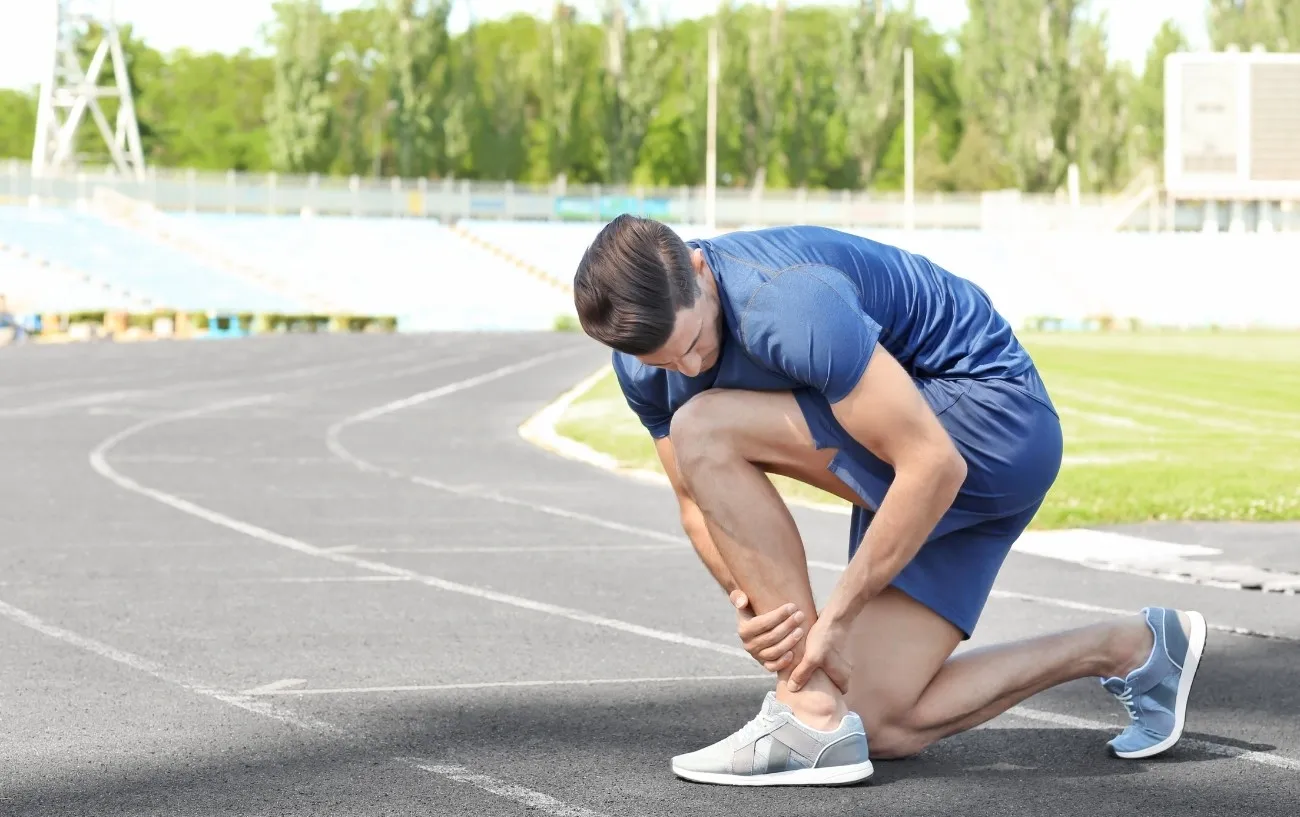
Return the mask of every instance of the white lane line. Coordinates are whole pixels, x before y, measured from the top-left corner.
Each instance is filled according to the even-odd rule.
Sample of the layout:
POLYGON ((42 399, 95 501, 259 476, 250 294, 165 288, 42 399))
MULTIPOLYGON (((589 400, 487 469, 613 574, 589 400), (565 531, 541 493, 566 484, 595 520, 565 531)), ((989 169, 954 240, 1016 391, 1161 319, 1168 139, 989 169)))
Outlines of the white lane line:
MULTIPOLYGON (((107 461, 107 454, 119 443, 147 429, 214 411, 269 400, 273 396, 263 395, 209 405, 139 422, 108 438, 89 454, 90 464, 96 472, 125 490, 142 495, 182 512, 262 541, 308 555, 382 574, 402 577, 442 590, 666 642, 748 659, 748 655, 741 647, 721 644, 679 633, 661 630, 565 607, 448 580, 388 564, 328 550, 226 515, 173 495, 141 484, 117 472, 107 461)), ((508 369, 518 372, 520 364, 488 372, 493 375, 508 369)), ((442 394, 454 394, 456 383, 439 390, 442 394)), ((553 359, 555 355, 549 354, 532 360, 537 361, 553 359)), ((487 374, 471 379, 475 382, 486 382, 487 374)))
POLYGON ((265 701, 255 700, 246 694, 236 693, 189 681, 166 669, 156 662, 49 623, 29 612, 0 601, 0 616, 47 636, 146 674, 189 691, 256 714, 268 717, 306 729, 322 731, 335 731, 335 727, 324 722, 279 709, 265 701))
MULTIPOLYGON (((327 722, 283 710, 268 701, 255 699, 256 695, 266 695, 267 691, 287 684, 305 682, 300 679, 286 679, 243 693, 235 693, 188 681, 167 670, 155 662, 51 624, 28 612, 0 601, 0 616, 47 636, 144 673, 193 693, 210 698, 240 709, 310 731, 338 735, 347 735, 351 732, 327 722)), ((575 817, 605 817, 597 813, 573 806, 544 794, 494 778, 475 774, 460 766, 435 766, 407 758, 392 759, 459 782, 468 782, 490 793, 520 802, 551 814, 575 817)))
POLYGON ((396 554, 509 554, 524 553, 528 554, 565 553, 641 552, 690 551, 689 542, 679 541, 672 544, 650 544, 558 545, 518 546, 453 546, 431 547, 380 547, 346 546, 330 549, 337 553, 396 554))
POLYGON ((464 783, 498 796, 521 804, 531 810, 535 810, 557 817, 608 817, 602 813, 571 805, 540 792, 486 775, 472 772, 458 765, 432 764, 405 757, 404 761, 422 770, 460 783, 464 783))
POLYGON ((528 369, 549 361, 574 354, 578 349, 562 349, 534 357, 518 363, 507 365, 480 375, 413 395, 406 398, 376 407, 346 419, 330 428, 339 428, 357 422, 369 421, 389 413, 417 405, 475 387, 528 369))
POLYGON ((705 683, 726 681, 763 680, 771 682, 771 674, 746 674, 740 675, 678 676, 610 679, 541 680, 455 683, 426 685, 407 685, 362 687, 291 689, 273 689, 264 686, 248 690, 243 694, 286 696, 370 694, 376 693, 466 691, 525 688, 579 687, 644 684, 705 683))
POLYGON ((300 584, 331 583, 363 583, 404 582, 411 581, 410 577, 381 575, 365 575, 361 576, 319 577, 286 577, 251 579, 245 581, 249 583, 277 583, 300 584))
POLYGON ((283 679, 244 691, 244 694, 252 696, 274 694, 275 692, 285 690, 304 685, 307 683, 307 679, 298 679, 291 678, 287 679, 283 679))
POLYGON ((126 400, 148 392, 141 390, 129 390, 99 393, 0 410, 0 417, 9 418, 44 416, 63 409, 93 406, 126 400))
MULTIPOLYGON (((1180 748, 1190 749, 1229 759, 1243 760, 1294 772, 1300 772, 1300 760, 1265 752, 1244 749, 1197 739, 1184 737, 1177 744, 1180 748)), ((1070 716, 1019 706, 1009 708, 1006 714, 1063 727, 1095 731, 1116 732, 1116 725, 1102 722, 1070 716)))

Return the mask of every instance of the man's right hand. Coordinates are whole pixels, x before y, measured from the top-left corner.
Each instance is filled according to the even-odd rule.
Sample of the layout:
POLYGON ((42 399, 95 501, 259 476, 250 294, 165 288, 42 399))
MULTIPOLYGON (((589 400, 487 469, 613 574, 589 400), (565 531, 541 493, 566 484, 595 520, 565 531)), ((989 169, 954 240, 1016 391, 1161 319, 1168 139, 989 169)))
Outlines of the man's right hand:
POLYGON ((759 616, 755 615, 744 592, 738 589, 730 593, 730 600, 737 610, 738 633, 745 650, 769 672, 778 672, 793 665, 793 649, 806 633, 806 629, 801 626, 805 616, 794 604, 788 604, 759 616))

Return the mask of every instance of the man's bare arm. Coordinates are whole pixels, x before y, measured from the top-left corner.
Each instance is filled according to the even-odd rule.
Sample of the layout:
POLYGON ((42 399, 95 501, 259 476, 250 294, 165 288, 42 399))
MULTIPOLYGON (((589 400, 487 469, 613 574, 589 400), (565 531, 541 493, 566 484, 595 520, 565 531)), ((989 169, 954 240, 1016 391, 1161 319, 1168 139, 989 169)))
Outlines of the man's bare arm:
POLYGON ((738 587, 717 549, 707 528, 702 512, 686 490, 680 477, 670 439, 665 437, 654 440, 658 455, 679 502, 682 526, 697 553, 709 571, 725 592, 729 594, 738 587))
POLYGON ((866 448, 895 469, 895 476, 860 546, 827 603, 823 614, 852 621, 870 598, 882 591, 912 558, 954 500, 966 476, 966 464, 948 434, 900 364, 878 345, 859 383, 848 396, 831 409, 843 427, 866 448))

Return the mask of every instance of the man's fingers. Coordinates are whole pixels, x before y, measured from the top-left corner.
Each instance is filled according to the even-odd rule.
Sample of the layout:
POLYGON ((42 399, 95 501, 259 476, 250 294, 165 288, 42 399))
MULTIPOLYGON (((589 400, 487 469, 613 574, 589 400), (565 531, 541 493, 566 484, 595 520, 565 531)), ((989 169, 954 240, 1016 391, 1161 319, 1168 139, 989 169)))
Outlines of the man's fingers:
POLYGON ((728 595, 733 605, 738 609, 742 610, 749 606, 748 599, 744 592, 738 589, 733 591, 728 595))
POLYGON ((787 682, 787 687, 792 692, 796 692, 800 690, 810 677, 813 671, 818 668, 819 660, 810 653, 806 651, 803 659, 800 663, 792 672, 787 682))
POLYGON ((797 627, 792 630, 778 643, 773 646, 759 650, 757 654, 759 658, 766 661, 773 660, 782 655, 793 650, 797 643, 804 636, 804 629, 797 627))
MULTIPOLYGON (((803 615, 794 604, 787 604, 766 613, 752 617, 742 625, 739 631, 742 640, 748 645, 758 637, 770 632, 783 623, 793 619, 789 626, 797 626, 803 619, 803 615)), ((774 637, 778 640, 786 635, 787 630, 774 637)), ((769 646, 765 643, 756 646, 769 646)))
POLYGON ((793 660, 793 652, 787 652, 777 660, 773 661, 767 661, 763 662, 764 668, 773 673, 779 672, 789 666, 793 660))

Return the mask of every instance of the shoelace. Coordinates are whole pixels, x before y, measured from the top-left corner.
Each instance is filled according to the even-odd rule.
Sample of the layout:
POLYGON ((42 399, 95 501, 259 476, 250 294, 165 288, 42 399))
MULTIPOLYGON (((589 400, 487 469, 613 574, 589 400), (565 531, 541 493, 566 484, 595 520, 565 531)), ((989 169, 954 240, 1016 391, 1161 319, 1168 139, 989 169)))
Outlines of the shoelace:
POLYGON ((752 742, 760 731, 765 731, 771 725, 773 718, 761 712, 737 732, 732 735, 732 745, 738 748, 752 742))
POLYGON ((1136 721, 1139 717, 1136 709, 1136 705, 1133 700, 1133 693, 1131 689, 1127 689, 1121 693, 1113 693, 1114 697, 1124 705, 1129 714, 1131 720, 1136 721))

